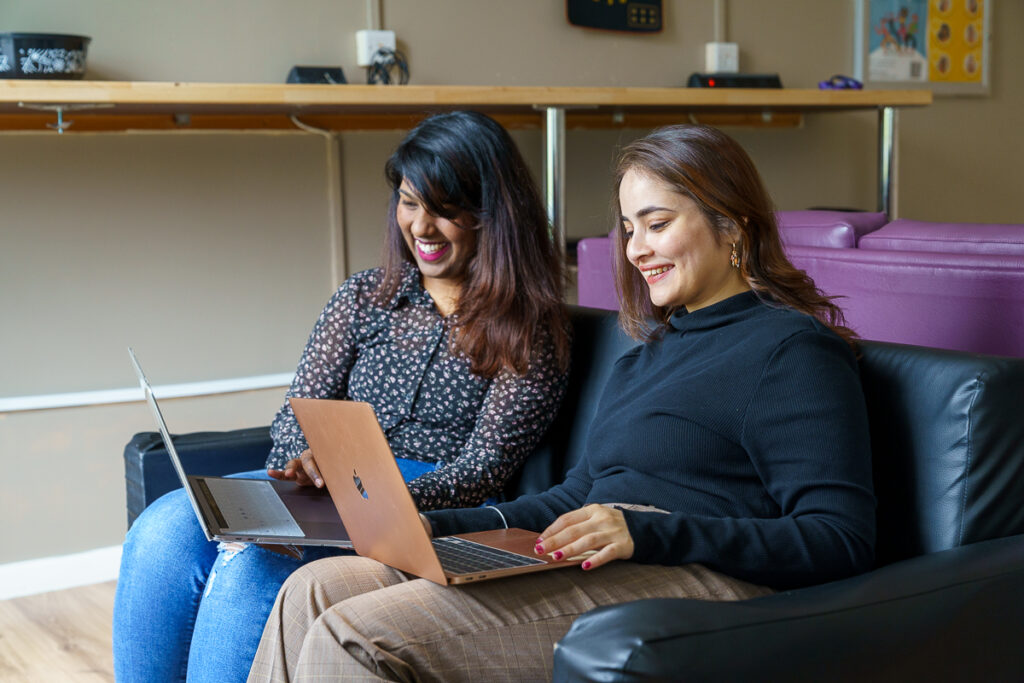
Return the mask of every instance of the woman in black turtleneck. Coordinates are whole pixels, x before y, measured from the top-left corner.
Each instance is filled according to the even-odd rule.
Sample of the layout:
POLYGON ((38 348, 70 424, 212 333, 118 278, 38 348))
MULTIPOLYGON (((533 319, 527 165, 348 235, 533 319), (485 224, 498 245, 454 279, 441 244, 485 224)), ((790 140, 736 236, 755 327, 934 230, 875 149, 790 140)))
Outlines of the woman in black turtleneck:
POLYGON ((838 579, 869 569, 873 561, 874 513, 867 420, 850 330, 842 326, 842 314, 783 254, 771 202, 749 157, 730 137, 708 126, 680 126, 663 129, 624 148, 615 181, 615 262, 624 329, 643 343, 619 359, 605 389, 589 433, 586 454, 561 485, 496 507, 429 512, 423 517, 435 536, 508 526, 541 529, 536 550, 560 558, 590 553, 579 569, 567 569, 459 587, 445 587, 414 579, 365 558, 334 558, 312 564, 285 583, 266 628, 250 680, 314 675, 455 680, 551 677, 552 645, 566 632, 575 617, 593 607, 649 597, 737 599, 838 579))

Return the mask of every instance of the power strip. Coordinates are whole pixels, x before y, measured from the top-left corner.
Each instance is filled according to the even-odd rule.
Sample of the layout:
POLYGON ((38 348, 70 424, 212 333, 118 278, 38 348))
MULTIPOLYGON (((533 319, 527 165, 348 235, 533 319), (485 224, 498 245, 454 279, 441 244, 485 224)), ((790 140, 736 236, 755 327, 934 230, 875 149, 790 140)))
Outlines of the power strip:
POLYGON ((752 74, 730 73, 694 73, 689 78, 687 87, 714 88, 782 88, 781 78, 776 74, 752 74))
POLYGON ((396 36, 394 31, 386 30, 361 30, 356 32, 357 62, 358 66, 368 66, 372 63, 374 55, 381 47, 394 51, 396 47, 396 36))

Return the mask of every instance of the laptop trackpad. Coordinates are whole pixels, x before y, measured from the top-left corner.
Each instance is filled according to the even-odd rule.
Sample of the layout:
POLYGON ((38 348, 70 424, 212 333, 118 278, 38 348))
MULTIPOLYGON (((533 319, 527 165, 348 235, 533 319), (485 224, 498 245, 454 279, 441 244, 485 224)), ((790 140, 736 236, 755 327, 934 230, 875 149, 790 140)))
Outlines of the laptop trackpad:
POLYGON ((304 537, 305 535, 281 500, 269 481, 225 478, 208 478, 203 480, 215 500, 224 524, 222 532, 239 535, 304 537))

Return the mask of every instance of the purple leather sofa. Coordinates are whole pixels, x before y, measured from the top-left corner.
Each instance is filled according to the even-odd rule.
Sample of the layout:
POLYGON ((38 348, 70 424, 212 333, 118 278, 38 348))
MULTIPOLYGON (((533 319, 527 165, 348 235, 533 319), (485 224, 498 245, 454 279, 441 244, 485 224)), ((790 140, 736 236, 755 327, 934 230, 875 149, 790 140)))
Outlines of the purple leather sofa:
POLYGON ((857 244, 861 249, 996 255, 1024 257, 1024 224, 944 223, 927 222, 898 219, 877 228, 857 244))
MULTIPOLYGON (((900 219, 887 223, 884 214, 817 211, 800 211, 779 213, 780 232, 789 257, 796 267, 806 271, 824 293, 835 296, 851 327, 864 339, 901 343, 997 355, 1024 357, 1024 225, 940 223, 900 219)), ((611 272, 611 240, 606 238, 581 239, 578 249, 578 300, 580 305, 616 310, 618 303, 611 272)))
POLYGON ((614 284, 611 254, 612 239, 606 237, 582 238, 577 245, 577 286, 578 304, 585 307, 609 310, 618 310, 619 303, 614 284))
POLYGON ((782 211, 776 213, 780 229, 780 235, 785 246, 803 246, 837 248, 856 248, 862 237, 876 231, 888 222, 887 214, 880 212, 846 212, 838 211, 806 210, 804 211, 782 211))
MULTIPOLYGON (((802 210, 798 211, 781 211, 777 213, 782 241, 787 247, 800 246, 831 248, 855 248, 864 236, 877 230, 887 223, 888 219, 883 212, 850 212, 819 210, 802 210)), ((577 246, 578 277, 577 282, 579 305, 616 311, 619 306, 611 274, 611 240, 603 237, 581 239, 577 246)))

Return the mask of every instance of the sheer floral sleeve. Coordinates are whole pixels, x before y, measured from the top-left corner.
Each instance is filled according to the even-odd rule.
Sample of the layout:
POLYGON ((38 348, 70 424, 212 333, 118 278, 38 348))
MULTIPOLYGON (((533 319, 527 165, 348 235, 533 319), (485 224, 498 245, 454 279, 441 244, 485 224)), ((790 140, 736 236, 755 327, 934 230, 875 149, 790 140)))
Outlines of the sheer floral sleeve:
POLYGON ((500 494, 511 475, 517 471, 539 442, 555 415, 566 390, 568 372, 559 369, 549 335, 539 335, 527 373, 521 377, 505 369, 490 384, 471 432, 454 459, 408 483, 410 491, 421 510, 478 505, 490 497, 500 494))
POLYGON ((356 357, 355 328, 359 310, 359 279, 351 278, 344 283, 328 302, 316 322, 310 335, 285 400, 271 426, 273 445, 266 463, 267 468, 280 469, 287 461, 299 456, 308 445, 288 402, 287 397, 340 398, 346 396, 349 373, 356 357))
MULTIPOLYGON (((352 275, 327 304, 313 328, 287 396, 352 400, 370 403, 396 457, 434 464, 436 469, 410 482, 409 491, 422 509, 475 505, 501 492, 509 478, 534 449, 550 423, 566 389, 567 373, 558 367, 550 334, 538 334, 528 370, 522 377, 506 370, 490 380, 472 374, 470 360, 461 352, 453 352, 450 341, 453 318, 442 318, 420 281, 419 271, 411 266, 405 270, 399 291, 388 301, 379 301, 376 294, 383 276, 380 268, 352 275)), ((270 428, 274 443, 266 465, 277 469, 309 447, 286 399, 270 428)))

